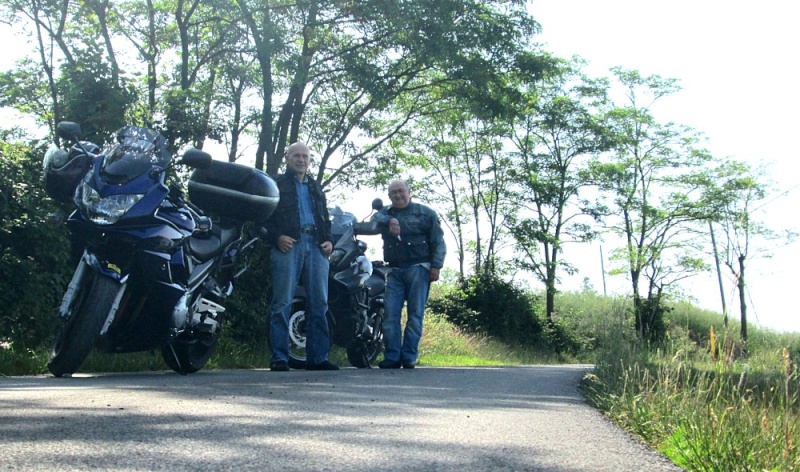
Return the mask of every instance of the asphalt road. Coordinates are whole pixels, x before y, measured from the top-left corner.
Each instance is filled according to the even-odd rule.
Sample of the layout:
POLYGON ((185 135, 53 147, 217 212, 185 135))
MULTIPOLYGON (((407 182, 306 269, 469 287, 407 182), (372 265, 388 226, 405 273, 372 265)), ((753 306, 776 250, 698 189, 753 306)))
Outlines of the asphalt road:
POLYGON ((586 403, 576 387, 586 368, 579 366, 529 366, 494 368, 419 368, 412 370, 344 369, 337 372, 272 372, 265 370, 203 371, 186 377, 171 373, 92 375, 58 379, 51 377, 0 377, 0 470, 121 470, 440 471, 634 471, 681 470, 615 426, 586 403))

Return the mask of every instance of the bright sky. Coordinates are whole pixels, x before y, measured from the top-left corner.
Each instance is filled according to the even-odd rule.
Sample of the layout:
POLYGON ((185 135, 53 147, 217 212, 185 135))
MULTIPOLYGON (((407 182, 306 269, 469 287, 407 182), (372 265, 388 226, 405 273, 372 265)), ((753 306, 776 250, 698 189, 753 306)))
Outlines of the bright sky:
MULTIPOLYGON (((771 0, 757 2, 710 0, 532 0, 530 11, 543 28, 539 40, 548 51, 563 57, 578 55, 590 61, 589 75, 608 76, 608 69, 615 65, 681 80, 682 91, 661 101, 654 110, 659 119, 685 124, 705 133, 708 138, 707 148, 716 156, 767 165, 781 192, 790 191, 764 206, 762 217, 774 229, 796 229, 800 194, 799 151, 795 142, 800 124, 796 114, 800 107, 800 89, 797 84, 798 60, 800 56, 800 30, 796 26, 800 11, 794 2, 771 0)), ((800 242, 777 249, 773 258, 750 261, 746 278, 749 285, 749 321, 774 329, 800 332, 800 312, 797 301, 797 269, 800 265, 800 242)), ((686 289, 705 308, 722 310, 716 278, 710 275, 688 283, 686 289)), ((589 276, 595 289, 603 290, 599 246, 595 246, 581 259, 565 253, 569 261, 595 260, 596 264, 583 264, 580 275, 570 282, 578 285, 583 278, 589 276)), ((725 279, 726 293, 731 317, 739 317, 731 280, 725 279)), ((627 293, 627 282, 615 279, 609 290, 627 293)))

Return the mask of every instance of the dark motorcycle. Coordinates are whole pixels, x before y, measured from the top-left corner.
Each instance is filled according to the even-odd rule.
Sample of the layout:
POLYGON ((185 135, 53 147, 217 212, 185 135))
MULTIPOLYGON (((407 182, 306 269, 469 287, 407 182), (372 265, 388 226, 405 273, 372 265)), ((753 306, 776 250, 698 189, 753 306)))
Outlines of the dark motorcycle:
MULTIPOLYGON (((358 222, 352 214, 335 208, 330 210, 334 248, 330 257, 328 310, 327 317, 332 344, 345 348, 349 362, 356 368, 369 368, 383 349, 383 333, 381 325, 384 311, 384 295, 386 280, 390 268, 381 261, 370 261, 365 255, 367 244, 356 237, 359 235, 376 235, 380 233, 374 223, 358 222)), ((303 287, 299 286, 293 302, 289 323, 290 339, 289 366, 298 369, 306 368, 306 327, 305 320, 306 298, 303 287)), ((373 203, 373 208, 380 208, 383 204, 377 198, 373 203)))
POLYGON ((232 292, 234 280, 247 268, 247 253, 259 236, 245 237, 247 222, 255 222, 255 232, 276 207, 279 196, 275 182, 261 171, 232 163, 213 161, 208 153, 194 149, 188 151, 175 163, 167 150, 165 138, 156 131, 129 125, 116 132, 116 141, 101 153, 94 144, 79 141, 80 125, 64 121, 56 126, 60 137, 74 143, 69 150, 52 147, 45 156, 45 186, 50 196, 78 207, 67 219, 73 243, 83 252, 57 313, 65 321, 51 350, 48 368, 57 377, 76 372, 94 347, 109 353, 160 350, 166 364, 181 375, 198 371, 207 363, 221 334, 226 309, 219 303, 232 292), (196 169, 188 181, 189 200, 177 185, 165 185, 165 173, 177 163, 196 169))

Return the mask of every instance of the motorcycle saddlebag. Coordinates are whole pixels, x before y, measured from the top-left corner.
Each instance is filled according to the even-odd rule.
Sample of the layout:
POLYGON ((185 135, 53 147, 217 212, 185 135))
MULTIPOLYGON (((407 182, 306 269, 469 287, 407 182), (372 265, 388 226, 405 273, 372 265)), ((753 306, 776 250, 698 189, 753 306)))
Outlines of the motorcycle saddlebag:
POLYGON ((208 169, 198 169, 193 172, 188 183, 189 200, 205 212, 226 219, 241 221, 254 221, 259 224, 263 224, 275 210, 279 200, 279 192, 275 181, 262 171, 238 164, 214 160, 208 169))
POLYGON ((54 162, 49 163, 44 171, 44 184, 46 193, 53 199, 62 203, 72 203, 75 190, 84 176, 91 167, 93 162, 93 158, 85 153, 73 151, 69 153, 66 163, 54 162))

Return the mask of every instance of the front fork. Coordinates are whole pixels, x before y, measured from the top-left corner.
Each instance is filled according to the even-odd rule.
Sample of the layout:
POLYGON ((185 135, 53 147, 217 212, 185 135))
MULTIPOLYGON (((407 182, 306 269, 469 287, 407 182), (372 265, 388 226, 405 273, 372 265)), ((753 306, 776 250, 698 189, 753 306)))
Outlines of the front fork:
MULTIPOLYGON (((375 330, 380 328, 382 321, 382 314, 375 305, 379 303, 378 299, 370 301, 373 306, 368 305, 369 301, 366 289, 358 296, 353 296, 359 316, 359 323, 356 327, 356 337, 365 341, 370 341, 374 339, 375 335, 375 330), (371 319, 373 310, 375 314, 375 320, 371 319)), ((380 305, 383 305, 382 300, 380 300, 380 305)))
POLYGON ((98 277, 108 276, 116 280, 121 284, 100 334, 105 334, 114 320, 116 314, 127 287, 127 275, 121 276, 119 272, 113 268, 104 266, 92 253, 84 252, 70 282, 67 287, 58 311, 58 316, 67 321, 72 315, 72 307, 77 293, 80 286, 85 283, 85 278, 90 270, 95 270, 98 277))
POLYGON ((75 296, 85 277, 89 270, 95 270, 100 276, 104 275, 116 280, 124 285, 127 280, 128 276, 120 273, 119 269, 114 266, 102 264, 94 254, 84 251, 82 256, 70 282, 67 287, 57 314, 64 319, 68 319, 71 315, 70 307, 72 306, 75 296))
POLYGON ((71 314, 70 307, 72 304, 78 288, 82 282, 85 274, 87 273, 88 265, 85 259, 86 253, 84 252, 69 284, 62 299, 62 301, 58 311, 58 316, 64 319, 69 319, 71 314))

